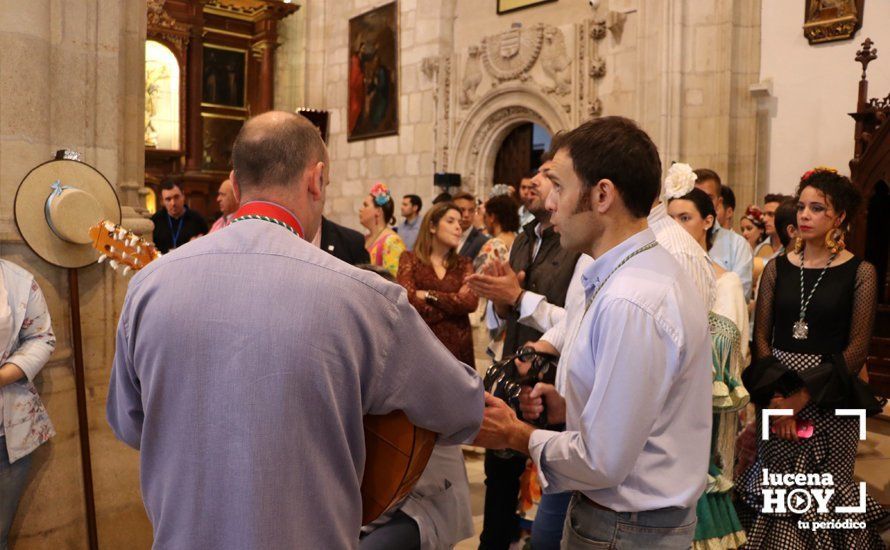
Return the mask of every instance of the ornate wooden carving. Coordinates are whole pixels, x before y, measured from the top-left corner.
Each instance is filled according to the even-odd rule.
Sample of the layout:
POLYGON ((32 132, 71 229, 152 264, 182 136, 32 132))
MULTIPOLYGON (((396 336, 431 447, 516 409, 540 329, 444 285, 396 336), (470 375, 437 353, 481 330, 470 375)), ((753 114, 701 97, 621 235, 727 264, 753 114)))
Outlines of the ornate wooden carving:
POLYGON ((862 64, 863 70, 859 84, 856 112, 849 114, 856 121, 854 157, 850 162, 852 180, 863 196, 863 207, 854 221, 854 229, 848 240, 851 251, 875 265, 879 279, 879 301, 877 318, 868 360, 868 370, 870 382, 882 395, 890 396, 890 232, 887 221, 887 211, 890 207, 890 121, 890 94, 884 98, 868 98, 867 70, 870 62, 877 60, 877 50, 870 39, 866 39, 855 59, 862 64))
POLYGON ((213 169, 208 169, 205 161, 208 145, 203 121, 207 119, 243 120, 252 115, 271 110, 274 104, 274 53, 278 43, 277 22, 298 10, 299 5, 278 0, 147 0, 147 37, 168 45, 177 57, 181 68, 181 121, 183 125, 181 149, 176 151, 146 150, 146 183, 157 195, 160 181, 171 177, 181 181, 190 206, 208 218, 213 218, 217 208, 213 198, 221 181, 226 177, 228 166, 223 169, 217 157, 232 144, 212 143, 213 169), (245 90, 243 106, 211 105, 203 104, 204 84, 204 45, 247 52, 244 71, 245 90))

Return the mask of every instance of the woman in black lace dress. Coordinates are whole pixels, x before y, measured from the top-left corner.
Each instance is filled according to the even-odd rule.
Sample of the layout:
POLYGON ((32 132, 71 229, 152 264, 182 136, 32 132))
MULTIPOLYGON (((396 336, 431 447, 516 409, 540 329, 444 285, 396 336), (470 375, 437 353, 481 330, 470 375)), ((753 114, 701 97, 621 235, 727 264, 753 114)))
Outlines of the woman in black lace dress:
POLYGON ((877 299, 877 281, 874 267, 843 249, 843 239, 861 199, 849 180, 830 169, 817 169, 804 174, 797 192, 799 236, 793 252, 769 262, 762 276, 754 335, 755 362, 742 377, 758 409, 758 446, 756 462, 738 479, 739 513, 747 531, 748 549, 885 548, 878 533, 888 516, 873 498, 866 497, 864 512, 836 513, 837 506, 857 507, 860 503, 860 486, 853 477, 856 450, 859 440, 859 417, 834 415, 837 408, 867 408, 871 414, 880 406, 857 377, 864 364, 874 321, 877 299), (828 473, 833 483, 816 489, 835 490, 823 511, 814 499, 807 511, 807 496, 800 492, 787 510, 764 511, 763 489, 803 490, 809 495, 812 488, 805 485, 764 486, 765 470, 772 474, 819 474, 822 481, 828 473), (794 410, 794 416, 773 417, 768 441, 760 440, 760 414, 764 408, 794 410), (845 524, 854 528, 817 528, 845 524))

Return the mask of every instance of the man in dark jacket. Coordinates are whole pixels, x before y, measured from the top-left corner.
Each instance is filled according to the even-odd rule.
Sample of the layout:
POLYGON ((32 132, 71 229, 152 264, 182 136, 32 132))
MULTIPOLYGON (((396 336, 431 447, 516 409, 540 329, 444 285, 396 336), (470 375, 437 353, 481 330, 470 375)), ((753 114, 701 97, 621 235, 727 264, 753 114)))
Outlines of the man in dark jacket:
POLYGON ((369 255, 364 245, 364 237, 357 231, 337 224, 326 218, 322 217, 319 235, 312 241, 323 250, 343 261, 352 265, 370 263, 369 255))
POLYGON ((161 196, 164 208, 157 211, 151 218, 154 224, 153 241, 160 252, 164 254, 187 243, 192 240, 208 233, 208 225, 201 215, 186 205, 186 198, 179 184, 171 180, 167 180, 161 184, 161 196))
MULTIPOLYGON (((539 339, 542 333, 531 327, 519 323, 520 316, 527 315, 541 303, 540 295, 548 304, 564 307, 567 291, 580 254, 563 249, 560 245, 560 236, 554 231, 545 203, 553 185, 544 173, 553 158, 548 153, 538 174, 534 176, 528 209, 534 216, 534 220, 525 226, 512 245, 509 261, 513 284, 507 285, 496 280, 507 278, 480 274, 470 276, 468 280, 471 289, 477 294, 490 300, 498 317, 507 325, 503 353, 509 355, 526 342, 539 339), (537 302, 526 298, 526 290, 531 291, 529 297, 538 295, 537 302)), ((506 550, 519 536, 519 519, 516 513, 521 476, 525 468, 527 457, 522 455, 505 456, 501 453, 486 450, 485 463, 486 487, 483 528, 480 537, 480 550, 506 550)))
POLYGON ((483 245, 490 239, 483 232, 473 227, 472 223, 476 210, 476 203, 475 198, 471 193, 463 191, 457 194, 453 197, 452 202, 461 210, 461 218, 460 223, 463 234, 460 242, 459 251, 460 255, 472 259, 477 256, 483 245))

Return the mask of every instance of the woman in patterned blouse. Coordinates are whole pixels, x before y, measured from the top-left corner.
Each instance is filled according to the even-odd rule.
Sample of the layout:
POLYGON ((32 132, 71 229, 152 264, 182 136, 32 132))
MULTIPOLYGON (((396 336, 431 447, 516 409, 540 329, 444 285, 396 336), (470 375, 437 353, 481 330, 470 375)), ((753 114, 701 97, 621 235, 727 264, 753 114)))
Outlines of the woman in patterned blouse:
POLYGON ((434 206, 423 218, 413 252, 404 252, 399 262, 397 281, 407 289, 409 299, 442 343, 462 362, 474 367, 474 353, 469 314, 477 308, 478 298, 465 283, 464 279, 473 272, 471 261, 456 252, 462 233, 460 225, 461 212, 453 203, 441 203, 434 206))

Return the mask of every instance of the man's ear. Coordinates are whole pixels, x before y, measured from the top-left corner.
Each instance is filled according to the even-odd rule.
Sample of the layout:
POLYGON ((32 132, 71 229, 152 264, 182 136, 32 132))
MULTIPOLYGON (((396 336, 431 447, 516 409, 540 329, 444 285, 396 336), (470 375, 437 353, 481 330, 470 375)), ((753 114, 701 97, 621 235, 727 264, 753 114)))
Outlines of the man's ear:
POLYGON ((232 184, 233 189, 233 193, 236 201, 240 204, 241 200, 241 193, 240 186, 235 176, 234 170, 231 170, 229 176, 229 178, 232 184))
POLYGON ((612 181, 608 179, 601 179, 591 189, 589 198, 591 210, 594 210, 601 214, 608 211, 615 199, 615 194, 617 193, 617 189, 612 181))
POLYGON ((324 179, 325 163, 320 161, 311 168, 309 176, 308 189, 309 194, 316 200, 320 200, 324 189, 324 179))

